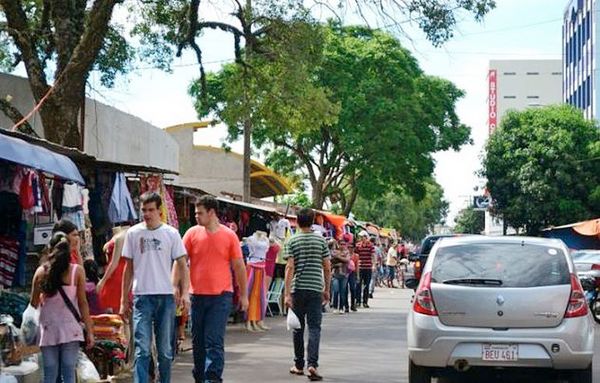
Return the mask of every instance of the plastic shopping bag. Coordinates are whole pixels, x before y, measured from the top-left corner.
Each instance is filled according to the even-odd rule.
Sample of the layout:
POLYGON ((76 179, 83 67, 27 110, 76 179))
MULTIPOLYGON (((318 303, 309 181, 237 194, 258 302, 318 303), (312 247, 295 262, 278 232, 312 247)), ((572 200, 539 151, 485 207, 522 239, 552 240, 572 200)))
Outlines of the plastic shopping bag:
POLYGON ((38 345, 39 335, 39 315, 40 317, 39 309, 34 308, 30 303, 26 309, 23 313, 22 317, 21 332, 22 339, 24 343, 28 346, 38 345))
POLYGON ((292 309, 288 309, 287 318, 287 329, 289 330, 293 330, 301 328, 301 324, 299 319, 292 309))
POLYGON ((98 371, 94 365, 87 356, 87 355, 80 350, 77 365, 77 375, 79 379, 78 381, 82 383, 88 383, 97 382, 101 380, 98 371))

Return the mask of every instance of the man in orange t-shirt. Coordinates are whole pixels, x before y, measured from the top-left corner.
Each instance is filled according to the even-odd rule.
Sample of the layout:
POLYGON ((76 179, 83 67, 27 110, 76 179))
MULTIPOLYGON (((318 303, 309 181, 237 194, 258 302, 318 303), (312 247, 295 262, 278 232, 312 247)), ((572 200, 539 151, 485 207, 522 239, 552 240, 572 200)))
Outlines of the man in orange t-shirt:
POLYGON ((231 270, 233 269, 240 292, 241 311, 247 311, 248 305, 246 271, 239 241, 236 234, 230 229, 218 222, 218 202, 213 196, 203 196, 196 202, 195 215, 198 225, 189 229, 182 239, 189 257, 190 269, 191 314, 194 364, 193 375, 196 382, 221 382, 224 365, 224 343, 225 329, 232 305, 233 287, 231 270))

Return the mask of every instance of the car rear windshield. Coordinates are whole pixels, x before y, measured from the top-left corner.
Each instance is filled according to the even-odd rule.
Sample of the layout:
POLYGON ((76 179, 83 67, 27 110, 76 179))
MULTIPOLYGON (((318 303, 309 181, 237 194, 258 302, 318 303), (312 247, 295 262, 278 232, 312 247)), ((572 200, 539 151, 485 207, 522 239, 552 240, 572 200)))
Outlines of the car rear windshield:
POLYGON ((470 244, 451 246, 439 248, 435 256, 432 272, 432 282, 475 286, 514 287, 533 287, 570 284, 570 278, 567 260, 562 249, 552 247, 528 244, 507 244, 491 243, 489 244, 470 244))

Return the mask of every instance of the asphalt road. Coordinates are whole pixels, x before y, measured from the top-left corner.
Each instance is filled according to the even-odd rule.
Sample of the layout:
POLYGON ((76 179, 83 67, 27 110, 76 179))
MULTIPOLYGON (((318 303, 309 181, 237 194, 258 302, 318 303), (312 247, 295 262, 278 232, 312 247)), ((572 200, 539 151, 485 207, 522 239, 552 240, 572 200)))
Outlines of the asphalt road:
MULTIPOLYGON (((328 313, 324 316, 321 342, 320 361, 320 373, 325 376, 325 382, 407 382, 406 316, 412 294, 411 290, 393 289, 379 289, 370 303, 371 308, 344 315, 328 313)), ((268 318, 268 325, 272 327, 270 331, 262 333, 249 333, 236 324, 228 328, 226 342, 226 366, 223 379, 227 383, 256 383, 304 382, 309 381, 304 377, 291 376, 288 371, 293 359, 291 335, 285 328, 285 318, 268 318)), ((190 351, 178 354, 173 370, 173 382, 180 383, 193 382, 191 371, 193 365, 190 351)), ((530 377, 520 376, 515 379, 510 379, 502 375, 495 377, 468 377, 463 376, 458 379, 446 379, 443 383, 456 382, 521 382, 534 378, 536 383, 557 381, 546 380, 534 374, 530 377)), ((595 381, 600 383, 600 327, 596 332, 596 356, 594 361, 595 381)))

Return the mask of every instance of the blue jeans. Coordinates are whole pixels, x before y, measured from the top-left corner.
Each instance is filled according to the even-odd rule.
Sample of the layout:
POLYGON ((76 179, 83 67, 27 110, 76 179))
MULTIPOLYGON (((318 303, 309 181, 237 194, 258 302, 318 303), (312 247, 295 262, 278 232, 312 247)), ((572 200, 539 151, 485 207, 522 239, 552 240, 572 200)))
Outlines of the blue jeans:
POLYGON ((347 284, 346 294, 344 296, 344 304, 346 309, 355 307, 356 304, 357 274, 355 270, 348 275, 347 284), (348 295, 350 295, 350 305, 348 299, 348 295))
POLYGON ((342 309, 347 308, 346 298, 346 290, 348 281, 348 277, 344 274, 335 274, 332 279, 332 297, 333 301, 332 306, 335 309, 342 309))
POLYGON ((149 365, 151 358, 152 332, 153 328, 156 341, 158 368, 161 383, 166 383, 170 382, 171 374, 171 366, 173 359, 172 339, 174 327, 175 315, 175 303, 173 295, 138 295, 134 296, 134 301, 133 319, 135 348, 134 383, 145 383, 150 381, 149 372, 149 365))
POLYGON ((63 383, 76 383, 76 366, 80 348, 79 340, 78 341, 51 346, 45 346, 41 347, 43 358, 44 383, 55 383, 60 380, 59 377, 59 363, 60 365, 60 373, 63 383))
POLYGON ((305 359, 304 336, 305 323, 307 323, 309 335, 308 340, 308 367, 318 367, 320 336, 321 331, 322 313, 321 307, 323 296, 321 292, 306 290, 297 290, 292 293, 293 306, 293 310, 300 320, 301 328, 293 330, 293 339, 295 359, 294 360, 296 368, 300 369, 304 369, 305 359))
POLYGON ((230 292, 226 292, 219 295, 191 295, 191 305, 192 337, 194 364, 193 375, 196 383, 215 382, 222 382, 222 376, 224 368, 224 340, 227 321, 231 311, 233 294, 230 292))

